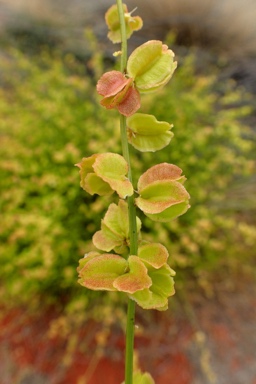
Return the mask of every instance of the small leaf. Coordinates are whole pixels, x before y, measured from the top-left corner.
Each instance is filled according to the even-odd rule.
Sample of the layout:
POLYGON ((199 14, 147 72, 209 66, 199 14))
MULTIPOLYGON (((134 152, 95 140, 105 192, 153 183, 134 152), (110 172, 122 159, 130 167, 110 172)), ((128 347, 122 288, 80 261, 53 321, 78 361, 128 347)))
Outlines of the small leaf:
POLYGON ((84 159, 79 163, 75 165, 80 168, 80 174, 81 180, 80 184, 82 188, 92 195, 94 194, 107 195, 112 193, 112 191, 116 191, 122 199, 133 194, 133 189, 132 185, 126 176, 128 172, 128 165, 124 158, 120 155, 112 153, 107 153, 103 154, 96 154, 84 159))
POLYGON ((152 183, 159 180, 175 180, 181 182, 181 180, 186 179, 184 178, 186 177, 182 176, 181 177, 182 171, 178 166, 171 164, 166 163, 163 163, 153 166, 140 176, 138 183, 138 188, 139 192, 141 190, 152 183))
POLYGON ((164 180, 162 181, 157 181, 152 183, 140 191, 140 197, 135 199, 137 206, 145 213, 153 214, 155 213, 159 213, 173 205, 188 201, 189 195, 183 185, 175 181, 164 180))
POLYGON ((147 269, 144 264, 139 257, 135 256, 129 256, 128 261, 129 266, 129 270, 130 271, 115 279, 113 286, 119 291, 130 293, 133 293, 149 287, 150 287, 152 283, 150 278, 147 273, 147 269))
POLYGON ((107 227, 103 221, 101 224, 101 230, 96 232, 93 236, 92 240, 95 247, 101 250, 108 252, 112 250, 116 247, 119 247, 124 245, 124 238, 112 232, 112 230, 107 227))
POLYGON ((174 282, 173 278, 174 272, 166 263, 165 265, 158 269, 150 268, 148 270, 148 274, 152 281, 152 284, 150 288, 142 290, 130 295, 129 294, 130 298, 136 301, 138 305, 145 309, 149 309, 166 310, 168 307, 168 297, 172 296, 175 292, 174 287, 174 282))
POLYGON ((100 255, 100 253, 96 252, 90 252, 86 254, 85 254, 83 258, 79 260, 79 265, 77 269, 78 272, 80 273, 80 272, 84 267, 88 261, 100 255))
MULTIPOLYGON (((117 6, 113 4, 108 10, 105 15, 105 17, 106 23, 109 29, 108 37, 113 43, 117 43, 121 42, 121 36, 120 25, 117 6)), ((136 31, 142 28, 143 23, 141 18, 138 16, 132 16, 130 12, 129 14, 128 11, 127 6, 123 3, 123 8, 125 16, 126 31, 127 39, 132 35, 133 31, 136 31)))
POLYGON ((190 197, 188 193, 182 184, 186 178, 180 174, 182 173, 181 169, 171 164, 164 163, 152 167, 141 176, 138 182, 138 191, 140 195, 139 197, 135 199, 136 204, 145 214, 147 216, 153 220, 165 222, 170 221, 182 214, 185 213, 190 206, 188 202, 190 197))
POLYGON ((80 186, 87 192, 92 195, 94 194, 98 194, 102 196, 105 195, 109 195, 113 193, 113 191, 110 186, 110 185, 100 178, 94 173, 93 165, 96 159, 99 155, 95 154, 91 156, 86 158, 83 158, 81 162, 76 164, 75 165, 80 168, 79 174, 80 174, 81 181, 80 182, 80 186))
POLYGON ((127 254, 128 254, 129 249, 126 243, 122 243, 121 245, 118 245, 113 248, 113 249, 115 253, 120 255, 127 254))
POLYGON ((145 215, 153 221, 162 222, 169 222, 182 215, 190 208, 190 206, 186 201, 185 203, 181 203, 173 205, 168 208, 162 212, 153 214, 145 213, 145 215))
POLYGON ((165 45, 161 41, 155 40, 151 40, 136 48, 130 56, 127 63, 127 70, 128 76, 134 79, 136 87, 141 93, 154 91, 160 88, 168 82, 177 66, 177 62, 174 62, 174 53, 165 45))
MULTIPOLYGON (((127 102, 127 98, 129 101, 130 96, 130 92, 133 88, 132 89, 133 80, 131 79, 126 79, 126 83, 122 89, 121 89, 117 92, 115 94, 104 97, 101 101, 100 104, 108 109, 119 108, 119 105, 125 102, 127 102)), ((139 99, 139 105, 140 103, 140 97, 139 99)), ((138 106, 137 109, 139 108, 138 106)))
POLYGON ((145 372, 146 373, 136 372, 133 376, 133 384, 155 384, 155 383, 152 377, 149 373, 145 372))
MULTIPOLYGON (((93 243, 97 248, 107 252, 114 249, 116 253, 125 253, 129 244, 129 227, 128 206, 126 202, 122 200, 119 200, 118 206, 112 202, 109 207, 101 224, 101 230, 95 233, 93 237, 93 243)), ((141 227, 141 222, 139 218, 136 218, 137 223, 137 227, 138 235, 141 227)))
POLYGON ((154 152, 163 148, 169 144, 172 137, 173 137, 173 133, 169 131, 172 127, 169 123, 161 121, 157 121, 156 116, 145 114, 139 113, 135 113, 127 119, 128 139, 130 143, 137 149, 143 152, 149 151, 154 152))
POLYGON ((113 153, 105 153, 103 154, 99 154, 96 159, 93 165, 93 168, 96 174, 103 180, 108 183, 113 190, 116 191, 121 198, 125 198, 127 196, 131 196, 133 193, 133 188, 131 183, 126 176, 128 172, 128 165, 124 158, 120 155, 113 153))
POLYGON ((158 243, 149 243, 143 245, 139 247, 138 254, 139 258, 144 262, 146 263, 146 266, 148 264, 157 269, 161 267, 166 263, 169 256, 167 249, 162 244, 158 243))
POLYGON ((80 170, 81 180, 82 178, 81 182, 87 174, 93 172, 93 168, 92 166, 95 161, 95 160, 98 155, 99 154, 95 154, 89 157, 81 159, 83 160, 79 163, 75 164, 75 166, 79 167, 80 170))
POLYGON ((102 96, 104 96, 100 103, 103 106, 108 109, 112 109, 115 108, 119 110, 119 112, 125 116, 130 116, 136 112, 140 107, 140 95, 138 91, 134 87, 133 80, 132 78, 128 78, 122 73, 118 71, 109 71, 102 75, 97 84, 97 92, 102 96))
POLYGON ((140 95, 137 89, 132 87, 130 87, 122 101, 117 105, 117 108, 120 113, 125 116, 128 117, 134 114, 140 107, 140 95))
POLYGON ((99 80, 96 87, 98 93, 102 96, 107 97, 114 96, 125 88, 126 85, 131 83, 131 79, 126 78, 123 73, 119 71, 114 70, 104 73, 99 80))
POLYGON ((115 203, 110 204, 110 205, 106 213, 103 222, 110 228, 112 232, 123 238, 128 238, 129 236, 129 225, 128 210, 128 206, 126 202, 122 200, 119 200, 118 205, 114 204, 115 203))
POLYGON ((151 291, 148 289, 144 289, 144 290, 136 292, 133 294, 129 295, 130 298, 135 301, 138 305, 144 309, 155 309, 155 310, 164 308, 167 309, 168 307, 168 299, 167 297, 155 294, 151 291))
MULTIPOLYGON (((138 371, 133 373, 133 384, 155 384, 155 383, 152 377, 148 372, 142 373, 140 372, 142 371, 138 371)), ((125 384, 123 381, 122 384, 125 384)))
POLYGON ((92 194, 97 194, 101 196, 111 195, 114 191, 112 189, 109 184, 104 181, 98 176, 94 173, 88 173, 84 179, 83 180, 83 189, 87 191, 89 194, 94 195, 92 194))
POLYGON ((112 254, 103 254, 96 256, 94 251, 94 255, 90 259, 83 267, 78 269, 79 275, 79 283, 85 287, 94 290, 105 290, 114 291, 116 290, 113 285, 113 283, 117 277, 125 273, 128 266, 128 262, 123 258, 119 256, 112 254))

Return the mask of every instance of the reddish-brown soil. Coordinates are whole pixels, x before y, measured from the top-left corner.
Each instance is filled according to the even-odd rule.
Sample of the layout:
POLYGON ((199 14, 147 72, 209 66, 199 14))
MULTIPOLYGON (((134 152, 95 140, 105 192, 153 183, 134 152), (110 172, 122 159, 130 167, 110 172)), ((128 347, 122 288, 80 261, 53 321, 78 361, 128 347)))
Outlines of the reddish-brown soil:
MULTIPOLYGON (((202 294, 192 295, 184 306, 176 297, 176 304, 173 312, 155 313, 150 320, 141 319, 143 331, 136 335, 136 343, 141 369, 151 372, 157 384, 256 384, 256 300, 255 289, 249 284, 244 283, 239 289, 228 291, 219 287, 214 292, 212 299, 207 298, 202 294)), ((88 321, 72 336, 72 332, 65 333, 65 327, 61 326, 53 334, 51 330, 54 319, 61 319, 61 314, 54 310, 43 311, 32 315, 21 309, 7 311, 2 308, 0 326, 0 384, 119 384, 123 381, 124 362, 123 364, 124 337, 120 329, 113 330, 104 348, 104 353, 96 347, 95 340, 101 332, 101 325, 88 321), (82 340, 86 340, 84 346, 82 340)))

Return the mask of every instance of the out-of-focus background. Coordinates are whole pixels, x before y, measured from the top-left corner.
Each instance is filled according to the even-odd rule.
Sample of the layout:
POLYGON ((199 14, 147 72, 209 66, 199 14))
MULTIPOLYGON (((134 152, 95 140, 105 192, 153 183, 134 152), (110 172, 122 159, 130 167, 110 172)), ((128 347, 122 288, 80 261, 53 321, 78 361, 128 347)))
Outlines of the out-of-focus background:
MULTIPOLYGON (((107 41, 104 13, 115 1, 67 0, 0 0, 0 321, 0 384, 119 384, 123 379, 123 357, 126 298, 113 292, 107 294, 91 292, 78 286, 76 269, 80 258, 93 248, 91 241, 109 204, 109 199, 89 196, 80 188, 78 170, 73 165, 94 152, 121 151, 120 145, 117 113, 100 107, 94 86, 102 73, 115 65, 112 53, 120 48, 107 41)), ((199 1, 179 0, 127 0, 128 8, 143 18, 145 26, 129 40, 130 50, 149 39, 162 39, 174 50, 179 66, 170 83, 162 91, 142 98, 142 110, 174 124, 174 139, 164 151, 144 154, 132 150, 132 160, 135 178, 152 165, 165 161, 179 165, 187 177, 186 187, 191 196, 191 209, 183 216, 168 224, 153 223, 142 217, 144 238, 164 243, 170 251, 170 266, 176 270, 176 294, 170 301, 170 309, 163 313, 137 310, 136 347, 140 367, 151 372, 158 384, 256 384, 255 282, 256 200, 255 144, 256 126, 256 4, 254 0, 204 0, 199 1)))

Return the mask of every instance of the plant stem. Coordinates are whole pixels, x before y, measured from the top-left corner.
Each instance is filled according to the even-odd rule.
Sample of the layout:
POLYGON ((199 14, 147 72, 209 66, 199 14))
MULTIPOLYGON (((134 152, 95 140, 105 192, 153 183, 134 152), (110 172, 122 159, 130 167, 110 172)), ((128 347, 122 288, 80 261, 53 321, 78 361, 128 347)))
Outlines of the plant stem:
POLYGON ((128 306, 127 315, 126 336, 126 343, 125 374, 125 384, 132 384, 133 382, 133 362, 134 340, 134 332, 135 310, 135 301, 129 299, 128 306))
POLYGON ((121 34, 121 49, 122 53, 121 57, 120 70, 121 72, 125 72, 126 71, 127 57, 127 40, 126 29, 124 13, 123 7, 122 0, 116 0, 118 10, 120 26, 121 34))
MULTIPOLYGON (((137 227, 136 216, 136 209, 134 201, 134 195, 128 197, 129 222, 130 252, 131 255, 137 255, 138 247, 137 227)), ((120 127, 121 135, 122 149, 123 155, 128 164, 129 169, 128 172, 128 177, 131 183, 133 183, 132 177, 132 173, 130 159, 128 143, 127 137, 126 126, 126 120, 125 116, 121 115, 120 118, 120 127)))
MULTIPOLYGON (((133 361, 134 339, 134 331, 135 309, 135 302, 129 298, 127 314, 126 337, 125 366, 125 384, 133 384, 133 361)), ((134 195, 128 197, 129 223, 130 245, 130 255, 137 255, 138 247, 137 227, 136 218, 136 210, 134 202, 134 195)), ((124 73, 126 72, 127 58, 127 39, 125 21, 122 0, 116 0, 118 10, 121 33, 121 50, 122 52, 121 57, 120 70, 124 73)), ((132 174, 129 151, 126 128, 126 117, 122 115, 120 117, 120 126, 122 149, 123 155, 128 164, 129 169, 128 173, 128 177, 131 183, 133 183, 132 178, 132 174)))

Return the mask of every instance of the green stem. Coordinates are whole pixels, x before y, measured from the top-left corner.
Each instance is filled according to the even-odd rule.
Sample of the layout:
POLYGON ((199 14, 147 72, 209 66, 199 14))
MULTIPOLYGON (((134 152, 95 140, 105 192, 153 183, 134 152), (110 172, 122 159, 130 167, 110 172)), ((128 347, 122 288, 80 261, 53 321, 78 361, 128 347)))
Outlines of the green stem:
POLYGON ((129 298, 127 314, 126 336, 126 348, 125 369, 125 384, 132 384, 133 382, 133 362, 134 340, 134 333, 135 311, 135 302, 129 298))
MULTIPOLYGON (((137 227, 136 216, 136 209, 134 201, 134 195, 133 195, 129 197, 128 198, 129 221, 130 248, 130 254, 133 255, 137 255, 138 247, 137 227)), ((126 125, 126 117, 122 115, 120 117, 120 127, 121 135, 122 149, 123 155, 128 164, 128 177, 132 184, 133 183, 131 165, 129 151, 127 136, 126 125)))
POLYGON ((120 67, 121 72, 125 72, 126 71, 127 57, 127 40, 126 29, 124 13, 123 8, 122 0, 116 0, 118 11, 120 24, 121 36, 121 51, 122 51, 120 67))
MULTIPOLYGON (((133 384, 133 361, 134 339, 135 304, 133 300, 129 299, 127 314, 126 337, 125 366, 125 384, 133 384)), ((134 195, 128 197, 129 223, 130 245, 130 255, 137 255, 138 247, 137 227, 136 218, 136 210, 134 202, 134 195)), ((121 30, 121 50, 122 52, 121 57, 120 70, 124 73, 126 72, 127 58, 127 39, 125 21, 122 0, 116 0, 118 11, 121 30)), ((122 115, 120 117, 120 125, 122 149, 123 155, 128 164, 129 169, 128 173, 128 177, 132 184, 132 174, 129 151, 126 128, 126 117, 122 115)))

